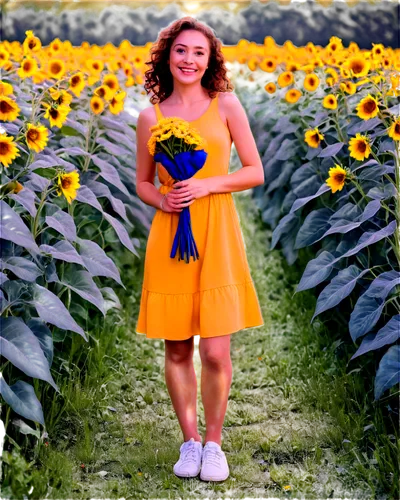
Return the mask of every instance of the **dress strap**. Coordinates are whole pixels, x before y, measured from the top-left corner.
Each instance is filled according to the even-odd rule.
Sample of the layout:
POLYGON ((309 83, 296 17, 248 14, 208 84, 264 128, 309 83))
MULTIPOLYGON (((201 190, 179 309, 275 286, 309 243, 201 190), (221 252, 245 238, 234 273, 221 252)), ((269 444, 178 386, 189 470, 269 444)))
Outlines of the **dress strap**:
POLYGON ((161 120, 163 117, 163 116, 159 107, 159 104, 157 103, 155 103, 154 106, 156 114, 157 120, 161 120))

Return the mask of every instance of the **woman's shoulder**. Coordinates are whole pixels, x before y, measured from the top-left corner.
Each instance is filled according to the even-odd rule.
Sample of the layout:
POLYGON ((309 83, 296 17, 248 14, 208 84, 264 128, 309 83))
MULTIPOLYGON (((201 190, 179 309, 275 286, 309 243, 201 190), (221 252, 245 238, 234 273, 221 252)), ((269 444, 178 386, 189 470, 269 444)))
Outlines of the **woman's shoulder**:
POLYGON ((155 105, 151 105, 145 108, 140 111, 138 117, 138 121, 145 123, 146 125, 149 124, 149 126, 156 124, 157 120, 157 118, 155 110, 155 105))
POLYGON ((225 116, 229 116, 233 112, 241 108, 242 106, 237 96, 231 92, 219 92, 218 97, 219 105, 221 110, 225 116))

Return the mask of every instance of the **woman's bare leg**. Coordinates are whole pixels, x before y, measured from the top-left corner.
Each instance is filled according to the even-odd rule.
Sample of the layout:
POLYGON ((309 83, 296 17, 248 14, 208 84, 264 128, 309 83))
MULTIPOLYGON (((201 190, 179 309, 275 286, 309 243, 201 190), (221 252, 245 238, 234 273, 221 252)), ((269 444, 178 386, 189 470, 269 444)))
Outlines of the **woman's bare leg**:
POLYGON ((202 441, 202 437, 198 434, 197 419, 197 384, 193 361, 194 344, 192 336, 189 340, 177 341, 165 340, 165 378, 169 394, 183 434, 184 441, 188 440, 192 437, 197 441, 202 441))
POLYGON ((232 379, 232 365, 230 355, 230 335, 226 335, 217 337, 200 339, 199 350, 202 363, 201 382, 201 391, 206 423, 206 432, 204 443, 208 441, 213 441, 221 445, 222 437, 222 429, 228 402, 230 387, 232 379))

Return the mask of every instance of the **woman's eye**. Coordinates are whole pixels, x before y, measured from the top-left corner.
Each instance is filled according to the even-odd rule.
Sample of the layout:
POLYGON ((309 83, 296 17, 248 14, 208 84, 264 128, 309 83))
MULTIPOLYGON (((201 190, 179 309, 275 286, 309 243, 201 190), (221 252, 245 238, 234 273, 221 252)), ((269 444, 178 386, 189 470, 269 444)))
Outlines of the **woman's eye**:
MULTIPOLYGON (((175 50, 179 53, 180 53, 185 50, 183 48, 179 48, 175 50)), ((199 51, 198 52, 197 50, 196 55, 202 56, 205 54, 203 53, 199 51)))

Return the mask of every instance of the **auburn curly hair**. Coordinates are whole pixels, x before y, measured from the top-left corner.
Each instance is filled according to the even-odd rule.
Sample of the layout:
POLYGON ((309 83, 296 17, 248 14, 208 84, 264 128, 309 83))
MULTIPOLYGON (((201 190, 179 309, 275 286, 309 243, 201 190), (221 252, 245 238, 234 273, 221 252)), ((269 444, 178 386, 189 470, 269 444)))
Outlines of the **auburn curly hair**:
POLYGON ((187 16, 175 21, 165 28, 160 31, 157 41, 153 45, 150 51, 150 56, 151 60, 144 63, 151 67, 145 73, 145 80, 144 87, 148 95, 151 91, 153 94, 150 98, 150 102, 153 104, 164 101, 173 91, 173 78, 169 66, 168 61, 170 54, 170 50, 174 41, 181 31, 186 30, 196 30, 202 33, 209 40, 210 52, 208 67, 203 76, 201 82, 202 86, 207 90, 210 97, 214 98, 218 92, 231 92, 234 88, 227 75, 227 70, 225 64, 225 60, 221 48, 221 42, 216 36, 214 30, 205 24, 189 16, 187 16))

